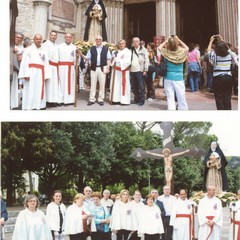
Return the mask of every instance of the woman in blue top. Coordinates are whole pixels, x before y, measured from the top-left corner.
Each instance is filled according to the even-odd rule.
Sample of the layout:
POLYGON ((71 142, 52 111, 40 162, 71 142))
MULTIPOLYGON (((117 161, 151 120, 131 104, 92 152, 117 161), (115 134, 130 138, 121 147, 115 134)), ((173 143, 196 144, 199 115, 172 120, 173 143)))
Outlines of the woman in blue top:
POLYGON ((189 49, 187 45, 180 40, 177 36, 172 36, 170 37, 158 47, 158 48, 161 53, 161 59, 163 56, 167 66, 167 71, 166 75, 164 79, 164 87, 167 98, 168 104, 168 110, 176 110, 175 99, 175 93, 177 98, 178 104, 178 110, 188 110, 188 107, 185 96, 184 70, 184 63, 187 58, 187 53, 189 49))
POLYGON ((96 232, 92 232, 91 234, 92 240, 108 240, 110 235, 109 227, 110 219, 110 214, 108 209, 104 206, 102 206, 100 202, 101 198, 101 193, 99 192, 94 192, 92 196, 93 200, 94 203, 90 209, 90 212, 94 214, 94 219, 96 226, 96 232))

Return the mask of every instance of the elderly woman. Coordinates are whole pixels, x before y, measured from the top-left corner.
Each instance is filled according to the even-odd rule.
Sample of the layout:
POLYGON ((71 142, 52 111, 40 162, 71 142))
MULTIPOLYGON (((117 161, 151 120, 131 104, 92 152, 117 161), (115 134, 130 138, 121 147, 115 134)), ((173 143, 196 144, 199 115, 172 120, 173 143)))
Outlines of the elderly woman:
POLYGON ((93 215, 94 213, 94 219, 96 226, 96 232, 92 232, 92 240, 106 240, 108 239, 110 235, 109 228, 110 219, 110 215, 109 211, 106 206, 103 206, 100 201, 101 201, 101 193, 99 192, 94 192, 92 196, 94 204, 91 206, 90 211, 93 215))
POLYGON ((161 53, 161 59, 163 56, 167 67, 167 72, 164 81, 164 87, 167 98, 168 106, 168 110, 176 110, 175 99, 175 93, 177 98, 178 104, 178 110, 188 110, 188 107, 185 96, 184 70, 184 63, 187 58, 187 53, 189 49, 187 45, 180 40, 177 36, 171 35, 166 41, 159 45, 158 49, 161 53))
POLYGON ((227 43, 225 43, 220 35, 215 35, 210 38, 210 41, 208 46, 208 50, 209 60, 213 66, 213 90, 216 103, 217 110, 231 110, 231 99, 233 80, 232 82, 231 64, 234 63, 238 66, 237 55, 229 49, 227 43), (216 43, 215 50, 212 50, 212 45, 214 42, 216 43))
POLYGON ((25 202, 24 204, 26 208, 20 212, 17 218, 13 234, 12 240, 21 240, 25 239, 38 240, 51 240, 52 238, 50 228, 49 228, 47 223, 47 219, 44 213, 37 208, 39 204, 39 200, 36 196, 31 194, 26 197, 25 202))
MULTIPOLYGON (((87 224, 90 223, 91 215, 89 211, 86 207, 83 206, 84 199, 84 195, 80 193, 77 193, 74 198, 73 200, 73 204, 68 207, 67 210, 66 215, 65 234, 69 236, 70 240, 86 240, 87 236, 87 224)), ((94 221, 91 221, 91 230, 96 232, 96 228, 93 227, 94 221)))
POLYGON ((164 230, 161 215, 161 211, 159 207, 154 204, 154 196, 150 194, 146 196, 146 199, 147 205, 144 206, 142 211, 141 214, 138 231, 139 236, 140 235, 144 235, 144 239, 147 240, 159 240, 160 238, 160 234, 164 234, 164 230))
POLYGON ((48 204, 47 208, 46 213, 47 218, 50 225, 50 227, 52 234, 53 240, 64 240, 64 230, 65 222, 66 208, 64 204, 62 202, 62 195, 61 191, 57 190, 53 191, 52 202, 48 204))
POLYGON ((120 200, 116 201, 113 207, 112 214, 111 228, 113 232, 117 235, 117 240, 123 240, 121 239, 127 240, 133 233, 135 231, 138 229, 137 218, 136 212, 134 210, 133 206, 130 202, 129 199, 129 191, 125 189, 122 189, 120 193, 120 200))

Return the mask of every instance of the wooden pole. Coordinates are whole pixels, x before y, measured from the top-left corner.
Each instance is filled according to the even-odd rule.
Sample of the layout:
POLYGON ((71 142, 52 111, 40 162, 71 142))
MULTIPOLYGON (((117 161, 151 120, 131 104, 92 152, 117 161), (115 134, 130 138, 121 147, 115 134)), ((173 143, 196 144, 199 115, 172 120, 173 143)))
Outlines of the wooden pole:
POLYGON ((111 88, 112 86, 111 93, 110 103, 112 106, 113 101, 113 97, 114 91, 115 80, 116 70, 115 71, 116 62, 113 67, 113 75, 112 80, 112 84, 111 88))
POLYGON ((74 103, 74 107, 77 107, 77 96, 79 85, 79 63, 78 65, 79 57, 78 50, 76 50, 76 56, 75 71, 75 96, 74 103))

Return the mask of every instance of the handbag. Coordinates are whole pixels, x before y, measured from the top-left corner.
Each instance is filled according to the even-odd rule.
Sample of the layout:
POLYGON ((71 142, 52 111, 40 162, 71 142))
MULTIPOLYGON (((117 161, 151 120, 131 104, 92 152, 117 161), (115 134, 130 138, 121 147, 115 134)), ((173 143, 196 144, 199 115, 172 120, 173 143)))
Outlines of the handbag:
POLYGON ((161 60, 157 68, 157 74, 163 77, 165 77, 167 72, 167 66, 163 56, 162 55, 161 60))

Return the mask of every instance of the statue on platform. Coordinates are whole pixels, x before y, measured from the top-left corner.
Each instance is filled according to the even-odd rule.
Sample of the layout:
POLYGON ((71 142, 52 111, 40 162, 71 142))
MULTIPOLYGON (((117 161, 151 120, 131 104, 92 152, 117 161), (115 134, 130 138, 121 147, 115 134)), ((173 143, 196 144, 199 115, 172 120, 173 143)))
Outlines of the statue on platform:
POLYGON ((209 150, 205 157, 204 162, 205 167, 204 180, 204 185, 203 187, 205 191, 209 185, 215 186, 217 194, 223 191, 228 191, 228 182, 226 173, 225 168, 228 163, 222 151, 219 146, 216 142, 212 142, 209 150))
POLYGON ((107 17, 105 7, 102 1, 103 0, 92 0, 92 1, 86 11, 85 14, 87 17, 87 18, 84 35, 84 41, 86 41, 95 42, 95 38, 99 35, 102 36, 103 40, 103 41, 107 41, 107 36, 106 31, 105 20, 107 17))

